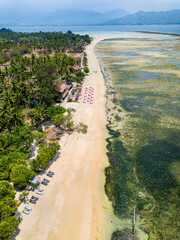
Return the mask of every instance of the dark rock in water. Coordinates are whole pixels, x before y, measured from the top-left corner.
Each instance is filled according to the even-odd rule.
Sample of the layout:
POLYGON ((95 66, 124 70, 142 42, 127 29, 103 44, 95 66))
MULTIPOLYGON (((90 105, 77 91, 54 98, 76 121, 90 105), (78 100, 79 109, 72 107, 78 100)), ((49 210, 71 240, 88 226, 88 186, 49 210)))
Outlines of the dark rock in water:
POLYGON ((127 228, 121 231, 117 231, 112 234, 111 240, 139 240, 141 239, 137 237, 136 234, 132 234, 131 229, 127 228))

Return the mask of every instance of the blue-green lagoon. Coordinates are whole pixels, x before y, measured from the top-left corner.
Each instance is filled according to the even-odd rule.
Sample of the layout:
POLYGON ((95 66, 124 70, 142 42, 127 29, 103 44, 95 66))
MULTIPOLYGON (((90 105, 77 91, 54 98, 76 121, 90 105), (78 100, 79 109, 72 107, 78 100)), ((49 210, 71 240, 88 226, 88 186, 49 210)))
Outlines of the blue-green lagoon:
POLYGON ((121 220, 130 223, 119 227, 112 235, 112 239, 124 240, 128 239, 173 240, 180 239, 179 224, 180 226, 180 204, 179 200, 180 192, 180 92, 180 46, 179 37, 171 36, 148 34, 132 34, 127 35, 121 34, 115 39, 106 39, 98 43, 96 47, 96 51, 105 80, 107 89, 106 95, 107 101, 106 108, 108 121, 107 128, 110 135, 107 141, 108 156, 110 164, 106 169, 106 180, 105 189, 107 194, 113 205, 114 212, 121 220), (131 234, 131 221, 133 209, 136 209, 137 219, 135 227, 135 235, 131 234), (113 102, 114 93, 117 99, 113 102), (142 232, 145 232, 142 238, 142 232))

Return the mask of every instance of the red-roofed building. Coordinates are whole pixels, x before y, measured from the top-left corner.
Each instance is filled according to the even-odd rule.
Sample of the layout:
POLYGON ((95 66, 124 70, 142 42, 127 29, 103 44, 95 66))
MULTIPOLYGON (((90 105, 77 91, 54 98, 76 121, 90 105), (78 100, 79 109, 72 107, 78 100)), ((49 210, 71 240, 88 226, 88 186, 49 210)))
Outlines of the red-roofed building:
POLYGON ((72 85, 68 85, 65 83, 61 83, 57 85, 57 88, 59 92, 61 97, 64 99, 66 99, 64 98, 68 95, 70 88, 71 90, 72 85))
POLYGON ((66 87, 66 84, 65 83, 61 83, 57 85, 57 87, 59 91, 61 94, 65 91, 66 87))
POLYGON ((74 65, 73 68, 75 71, 79 71, 80 69, 80 67, 76 65, 74 65))

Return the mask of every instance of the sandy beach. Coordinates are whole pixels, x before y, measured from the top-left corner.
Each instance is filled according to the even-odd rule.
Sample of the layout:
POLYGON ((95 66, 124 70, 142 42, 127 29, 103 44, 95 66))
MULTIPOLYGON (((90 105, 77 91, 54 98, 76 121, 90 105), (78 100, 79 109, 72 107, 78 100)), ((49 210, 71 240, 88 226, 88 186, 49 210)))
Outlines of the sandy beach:
POLYGON ((84 95, 85 88, 92 86, 94 89, 94 104, 84 103, 82 97, 79 103, 66 103, 66 107, 72 107, 76 109, 73 119, 75 123, 82 122, 88 125, 88 132, 85 134, 75 132, 70 135, 67 134, 62 137, 60 141, 61 148, 60 155, 57 160, 53 163, 49 169, 55 172, 54 176, 51 180, 48 186, 44 187, 44 194, 40 196, 36 205, 30 204, 33 209, 29 216, 23 215, 23 220, 19 226, 20 231, 15 239, 20 240, 86 240, 100 240, 104 239, 104 228, 105 214, 102 206, 104 190, 104 169, 106 157, 105 140, 105 100, 104 96, 105 92, 104 80, 98 62, 94 53, 94 47, 98 40, 94 40, 87 48, 88 64, 90 71, 89 75, 84 80, 82 95, 84 95))

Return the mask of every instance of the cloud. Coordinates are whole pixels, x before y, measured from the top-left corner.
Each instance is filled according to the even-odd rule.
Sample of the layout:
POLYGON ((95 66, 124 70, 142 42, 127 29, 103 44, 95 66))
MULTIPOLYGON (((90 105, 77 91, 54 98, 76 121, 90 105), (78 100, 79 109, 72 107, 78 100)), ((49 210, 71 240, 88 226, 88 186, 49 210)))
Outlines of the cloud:
POLYGON ((64 0, 66 1, 60 0, 0 0, 0 9, 6 9, 4 10, 13 9, 27 9, 43 11, 43 10, 48 11, 60 10, 65 9, 86 9, 91 10, 104 11, 117 8, 122 8, 134 12, 140 10, 150 11, 155 10, 166 10, 176 8, 180 8, 180 2, 177 0, 75 0, 77 1, 71 0, 64 0))

